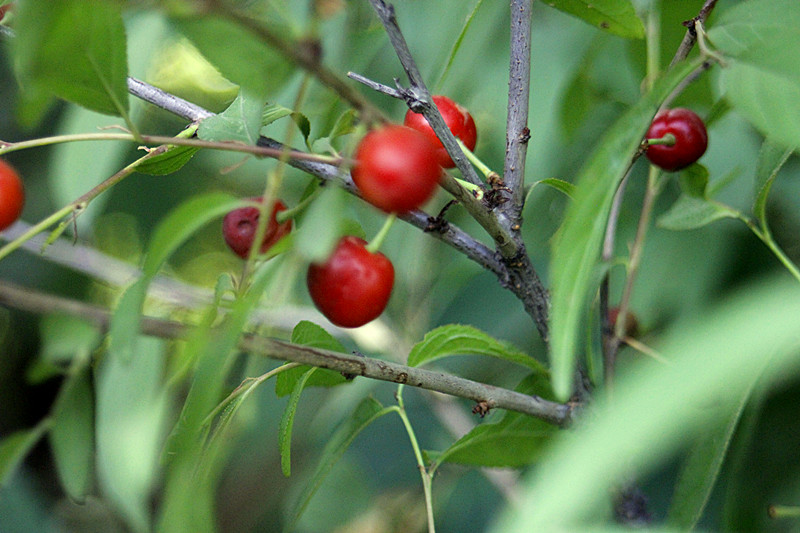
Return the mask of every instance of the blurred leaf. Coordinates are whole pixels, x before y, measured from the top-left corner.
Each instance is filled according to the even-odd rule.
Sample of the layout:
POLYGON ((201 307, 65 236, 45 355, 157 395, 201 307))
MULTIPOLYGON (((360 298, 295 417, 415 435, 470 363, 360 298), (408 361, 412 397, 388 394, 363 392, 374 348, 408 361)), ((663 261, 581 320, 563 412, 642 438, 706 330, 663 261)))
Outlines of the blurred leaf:
POLYGON ((162 265, 175 250, 204 225, 213 220, 221 217, 231 210, 241 206, 242 201, 228 194, 213 192, 192 197, 170 212, 168 216, 160 222, 153 234, 143 268, 144 277, 150 277, 155 276, 162 265))
POLYGON ((143 161, 136 166, 136 171, 143 174, 153 175, 158 176, 171 174, 179 170, 190 161, 195 154, 199 151, 199 148, 184 146, 174 146, 169 148, 163 153, 143 161))
MULTIPOLYGON (((483 467, 519 467, 530 464, 541 455, 544 446, 558 429, 550 423, 513 411, 506 411, 497 423, 478 425, 445 450, 434 457, 436 465, 446 462, 464 464, 483 467)), ((552 391, 547 380, 542 378, 541 374, 536 373, 527 377, 515 390, 522 393, 548 398, 552 398, 552 391)))
POLYGON ((720 71, 726 97, 737 111, 741 113, 765 135, 789 146, 800 147, 800 124, 796 119, 800 114, 800 57, 796 52, 800 44, 800 4, 794 0, 751 0, 724 11, 712 29, 708 33, 711 43, 723 52, 728 65, 720 71))
POLYGON ((695 528, 702 515, 718 479, 723 462, 727 455, 732 438, 751 395, 752 389, 758 376, 755 376, 750 387, 745 389, 738 404, 731 413, 717 413, 715 427, 707 428, 693 445, 684 463, 676 485, 672 501, 667 518, 667 524, 683 531, 690 531, 695 528))
POLYGON ((457 54, 460 49, 468 30, 470 27, 478 10, 485 0, 477 0, 474 6, 465 20, 460 32, 449 53, 448 58, 443 70, 436 83, 432 85, 433 87, 440 88, 447 77, 457 54))
POLYGON ((706 190, 709 182, 709 170, 705 167, 697 162, 682 170, 679 178, 681 189, 686 195, 696 198, 701 199, 707 198, 706 190))
POLYGON ((697 229, 723 218, 739 218, 740 214, 732 208, 711 200, 705 200, 684 194, 671 206, 669 210, 658 218, 657 225, 662 228, 677 231, 697 229))
POLYGON ((555 392, 558 398, 565 399, 571 395, 578 342, 581 336, 581 321, 586 311, 586 305, 595 289, 591 282, 599 260, 600 248, 605 230, 607 217, 614 194, 659 105, 681 81, 696 67, 698 63, 684 63, 677 66, 654 84, 653 89, 618 120, 604 136, 578 176, 574 198, 567 208, 566 217, 556 237, 551 263, 552 283, 551 328, 551 368, 555 392))
POLYGON ((571 199, 574 197, 575 189, 575 185, 566 181, 555 178, 545 178, 547 179, 540 180, 534 183, 531 187, 531 189, 540 184, 548 186, 564 194, 571 199))
POLYGON ((47 430, 49 425, 49 419, 44 419, 32 429, 17 431, 6 436, 0 441, 0 488, 5 487, 20 464, 31 450, 39 441, 47 430))
MULTIPOLYGON (((159 474, 159 456, 163 443, 166 416, 168 409, 167 393, 163 381, 164 359, 164 342, 150 337, 138 336, 138 322, 132 343, 121 346, 112 331, 107 352, 96 370, 95 389, 97 411, 96 420, 96 459, 98 480, 104 496, 112 503, 132 531, 147 531, 151 522, 151 492, 159 474)), ((138 313, 137 309, 130 309, 131 314, 138 313)), ((119 311, 112 318, 118 319, 119 311)))
POLYGON ((289 518, 289 530, 295 524, 335 463, 339 460, 358 434, 373 422, 382 416, 395 410, 391 408, 385 408, 371 396, 363 399, 353 412, 350 418, 343 423, 329 440, 323 451, 318 465, 314 473, 303 490, 294 507, 289 518))
POLYGON ((31 383, 39 383, 54 376, 66 373, 70 363, 74 361, 88 361, 92 351, 96 349, 100 342, 102 337, 96 326, 81 319, 69 315, 59 314, 48 314, 41 318, 39 328, 41 347, 37 357, 27 371, 26 376, 31 383))
POLYGON ((210 63, 214 65, 226 78, 253 93, 265 96, 272 94, 285 84, 289 77, 294 71, 293 66, 279 54, 248 30, 231 21, 212 17, 202 16, 200 17, 175 17, 171 19, 176 28, 191 41, 210 63))
POLYGON ((787 148, 783 145, 775 142, 767 138, 762 145, 759 156, 756 172, 756 181, 755 185, 756 195, 753 210, 756 217, 760 222, 763 228, 767 227, 766 207, 770 190, 779 172, 793 152, 793 148, 787 148))
POLYGON ((202 121, 198 129, 198 135, 201 139, 209 141, 239 141, 249 145, 255 145, 259 137, 262 120, 262 113, 266 103, 264 97, 242 90, 231 105, 221 113, 210 117, 202 121))
POLYGON ((577 17, 591 25, 605 30, 621 37, 640 39, 644 37, 644 26, 638 17, 630 0, 548 0, 545 4, 577 17))
POLYGON ((340 237, 344 234, 343 212, 346 208, 346 193, 339 187, 333 184, 325 186, 320 194, 311 204, 303 216, 303 221, 294 233, 295 249, 303 258, 310 262, 324 262, 333 250, 340 237))
POLYGON ((262 112, 261 125, 262 127, 267 126, 280 119, 290 115, 294 112, 292 110, 281 105, 272 103, 265 106, 262 112))
MULTIPOLYGON (((276 378, 275 391, 277 396, 281 397, 291 393, 296 389, 296 383, 302 379, 306 386, 316 386, 329 387, 341 384, 347 381, 341 373, 321 368, 310 376, 305 376, 310 368, 307 364, 280 373, 276 378)), ((293 330, 291 338, 292 343, 336 352, 347 353, 345 347, 334 337, 320 326, 305 320, 298 323, 293 330)))
POLYGON ((670 364, 658 364, 643 361, 615 381, 613 398, 596 398, 590 416, 570 432, 559 432, 558 439, 528 479, 525 496, 491 531, 507 533, 520 533, 534 530, 555 531, 574 531, 572 526, 604 523, 608 518, 608 496, 613 487, 633 474, 641 476, 667 462, 693 438, 719 422, 720 408, 733 414, 757 379, 767 387, 800 375, 800 350, 797 333, 797 318, 800 314, 800 292, 795 281, 781 278, 750 285, 724 299, 722 304, 701 310, 669 331, 657 349, 670 364))
POLYGON ((457 355, 479 355, 498 358, 526 367, 541 375, 547 375, 547 370, 537 360, 508 343, 500 341, 483 332, 471 326, 454 324, 439 327, 427 333, 423 339, 413 347, 408 357, 408 365, 414 367, 446 357, 457 355))
POLYGON ((281 456, 281 468, 284 476, 289 477, 291 474, 291 439, 294 419, 301 394, 304 389, 309 378, 318 370, 312 367, 305 370, 300 379, 295 382, 288 402, 281 419, 279 431, 279 444, 281 456))
POLYGON ((126 115, 128 109, 126 39, 120 3, 101 0, 74 0, 54 2, 45 0, 30 0, 19 5, 16 21, 16 37, 12 41, 13 62, 23 83, 45 88, 59 97, 100 113, 112 115, 126 115))
POLYGON ((82 503, 92 487, 93 473, 93 464, 95 455, 94 436, 94 398, 91 385, 90 368, 88 364, 79 363, 74 366, 74 370, 60 389, 56 403, 53 409, 53 422, 49 436, 53 457, 62 486, 69 498, 82 503))

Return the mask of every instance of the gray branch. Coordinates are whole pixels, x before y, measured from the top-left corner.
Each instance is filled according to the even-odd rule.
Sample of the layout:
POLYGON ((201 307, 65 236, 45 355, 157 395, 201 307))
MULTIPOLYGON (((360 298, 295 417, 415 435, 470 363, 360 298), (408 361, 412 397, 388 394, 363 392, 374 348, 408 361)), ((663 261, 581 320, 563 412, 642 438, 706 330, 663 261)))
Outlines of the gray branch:
POLYGON ((511 219, 516 221, 520 220, 524 199, 524 183, 527 148, 530 132, 528 125, 531 60, 531 38, 532 0, 512 0, 511 5, 511 27, 508 104, 506 138, 506 151, 503 180, 505 184, 511 191, 511 200, 506 209, 511 219))
MULTIPOLYGON (((246 333, 239 340, 238 348, 244 351, 283 361, 289 361, 328 369, 346 374, 403 384, 459 397, 478 402, 489 408, 498 408, 516 411, 545 420, 558 426, 566 426, 571 423, 574 413, 571 406, 442 373, 403 365, 383 360, 308 347, 246 333)), ((107 309, 97 306, 24 288, 4 281, 0 281, 0 305, 38 314, 61 312, 87 320, 106 331, 113 315, 107 309)), ((185 339, 193 329, 179 322, 148 317, 143 317, 141 323, 142 334, 170 339, 185 339)))

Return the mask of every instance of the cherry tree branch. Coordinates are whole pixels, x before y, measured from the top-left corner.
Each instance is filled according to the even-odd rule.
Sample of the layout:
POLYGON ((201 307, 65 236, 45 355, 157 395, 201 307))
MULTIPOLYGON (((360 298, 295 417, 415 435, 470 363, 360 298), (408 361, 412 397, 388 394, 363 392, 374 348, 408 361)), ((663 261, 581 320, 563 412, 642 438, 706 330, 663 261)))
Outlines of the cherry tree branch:
POLYGON ((697 41, 697 36, 694 23, 699 22, 704 23, 715 7, 717 0, 706 0, 697 16, 684 22, 683 25, 687 27, 687 31, 674 56, 670 63, 670 67, 683 60, 687 57, 697 41))
MULTIPOLYGON (((572 422, 574 414, 573 406, 554 402, 447 374, 403 365, 388 361, 303 346, 252 334, 245 334, 239 339, 238 348, 244 351, 275 359, 320 367, 352 375, 402 384, 463 398, 483 404, 490 408, 499 408, 520 412, 565 427, 572 422)), ((108 329, 112 315, 110 311, 101 307, 21 287, 4 281, 0 281, 0 305, 38 314, 61 312, 87 320, 104 330, 108 329)), ((168 339, 184 339, 190 334, 193 328, 179 322, 143 316, 141 323, 141 332, 147 335, 168 339)))
POLYGON ((511 24, 509 79, 509 88, 506 137, 506 151, 503 180, 505 185, 511 192, 511 199, 506 210, 512 220, 520 221, 524 198, 524 183, 527 149, 527 144, 530 137, 530 130, 527 124, 528 120, 531 64, 531 44, 532 0, 512 0, 510 10, 511 24))

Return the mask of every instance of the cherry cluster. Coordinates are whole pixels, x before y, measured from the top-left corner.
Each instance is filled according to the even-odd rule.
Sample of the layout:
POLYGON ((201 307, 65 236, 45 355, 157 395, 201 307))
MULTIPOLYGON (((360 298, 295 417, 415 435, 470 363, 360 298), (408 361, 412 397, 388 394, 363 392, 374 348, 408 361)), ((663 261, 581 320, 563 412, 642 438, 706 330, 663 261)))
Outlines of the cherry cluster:
MULTIPOLYGON (((354 153, 354 163, 350 173, 363 199, 385 212, 403 214, 418 208, 430 199, 438 186, 444 169, 455 165, 424 116, 409 111, 405 116, 404 125, 390 124, 371 131, 362 139, 354 153)), ((388 304, 394 281, 394 268, 390 260, 380 252, 370 250, 366 241, 354 236, 344 236, 338 242, 330 257, 323 263, 311 263, 307 275, 307 286, 312 300, 318 309, 335 325, 349 328, 362 326, 378 317, 388 304)), ((233 252, 246 260, 253 246, 261 212, 255 205, 232 210, 223 220, 223 238, 233 252)), ((467 110, 446 96, 434 96, 433 100, 451 131, 470 151, 476 146, 477 132, 474 120, 467 110)), ((260 253, 264 254, 292 229, 292 219, 281 220, 280 212, 287 210, 283 202, 275 201, 260 247, 260 253)), ((263 198, 252 198, 255 203, 262 202, 263 198)))

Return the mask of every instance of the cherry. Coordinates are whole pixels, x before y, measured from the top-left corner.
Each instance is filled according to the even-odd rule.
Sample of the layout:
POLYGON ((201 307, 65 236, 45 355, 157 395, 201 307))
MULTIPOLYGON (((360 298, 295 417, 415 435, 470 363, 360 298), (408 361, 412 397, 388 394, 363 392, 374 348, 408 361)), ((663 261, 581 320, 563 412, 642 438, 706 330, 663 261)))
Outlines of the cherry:
POLYGON ((23 208, 25 196, 23 184, 17 172, 11 165, 0 159, 0 231, 4 230, 13 224, 20 216, 23 208))
POLYGON ((361 326, 375 319, 383 312, 391 295, 394 279, 394 269, 390 260, 379 252, 373 253, 366 249, 366 241, 354 236, 347 236, 340 239, 334 251, 324 264, 312 263, 309 267, 307 275, 307 285, 312 300, 321 313, 337 326, 350 328, 361 326))
MULTIPOLYGON (((624 328, 623 332, 625 337, 637 337, 639 330, 639 325, 636 316, 629 310, 626 314, 624 328)), ((612 332, 615 331, 620 309, 619 307, 614 307, 609 309, 608 313, 609 325, 612 332)))
POLYGON ((388 125, 370 132, 362 139, 354 155, 355 163, 352 170, 352 178, 366 201, 389 213, 405 213, 419 207, 431 197, 439 182, 442 172, 437 160, 435 146, 421 133, 408 127, 397 125, 388 125))
MULTIPOLYGON (((244 259, 248 258, 259 222, 260 211, 257 207, 247 206, 230 211, 223 219, 223 238, 232 251, 244 259)), ((280 239, 292 230, 292 219, 279 223, 276 217, 278 213, 287 209, 281 201, 276 200, 262 241, 260 253, 264 253, 277 243, 280 239)), ((264 202, 262 197, 249 199, 255 202, 264 202)))
MULTIPOLYGON (((474 120, 470 113, 463 107, 446 96, 438 95, 432 97, 446 124, 455 137, 461 140, 470 151, 474 150, 477 138, 477 132, 474 120)), ((410 110, 406 113, 403 124, 423 133, 437 146, 437 156, 439 164, 444 168, 453 168, 455 164, 440 141, 424 116, 410 110)))
POLYGON ((683 108, 676 108, 658 114, 654 119, 646 135, 646 139, 659 139, 671 133, 675 138, 675 143, 671 145, 659 144, 649 145, 646 152, 648 159, 655 165, 667 171, 675 171, 686 167, 697 161, 706 151, 708 143, 707 131, 701 118, 691 110, 683 108))

